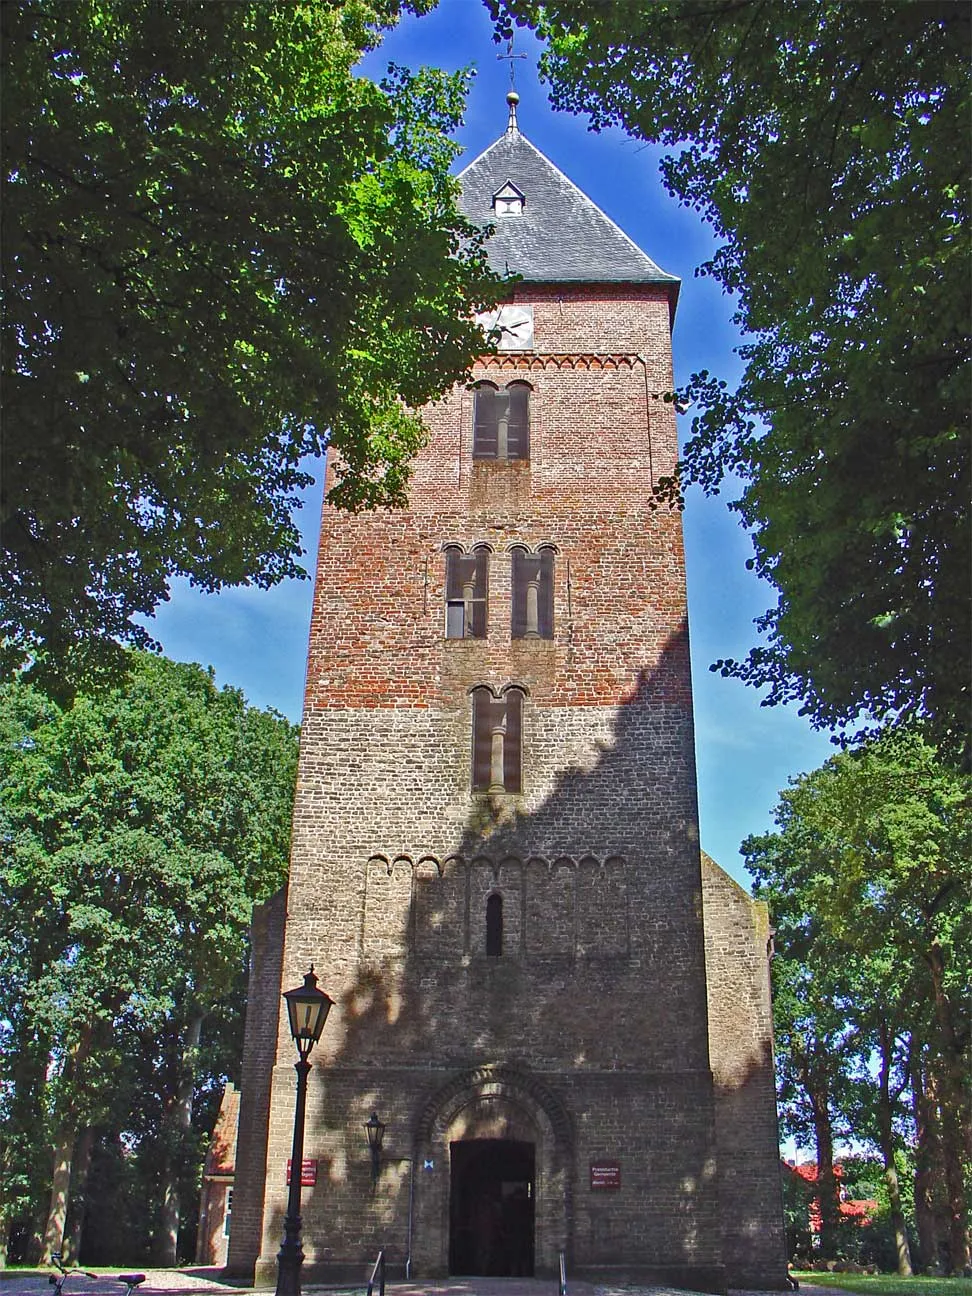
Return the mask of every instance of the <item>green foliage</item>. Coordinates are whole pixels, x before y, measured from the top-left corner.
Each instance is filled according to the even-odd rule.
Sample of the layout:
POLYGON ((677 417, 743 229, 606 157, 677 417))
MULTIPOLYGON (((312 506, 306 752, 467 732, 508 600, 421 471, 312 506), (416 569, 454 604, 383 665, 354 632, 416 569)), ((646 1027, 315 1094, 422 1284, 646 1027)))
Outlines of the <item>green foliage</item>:
MULTIPOLYGON (((962 1224, 967 1208, 961 1190, 961 1150, 972 1137, 969 1117, 972 965, 972 779, 956 771, 918 734, 898 727, 860 749, 835 756, 820 769, 793 781, 774 812, 778 831, 744 841, 742 850, 757 882, 756 893, 770 904, 776 929, 776 956, 773 963, 774 1013, 784 1127, 806 1145, 814 1106, 822 1094, 837 1135, 881 1150, 888 1193, 892 1189, 886 1166, 897 1163, 897 1179, 915 1174, 911 1152, 917 1121, 911 1102, 916 1060, 925 1057, 945 1161, 935 1172, 950 1180, 951 1207, 962 1224)), ((874 1253, 895 1249, 874 1229, 874 1253)), ((891 1196, 889 1209, 907 1215, 891 1196)), ((854 1235, 858 1251, 867 1239, 854 1235)))
POLYGON ((810 1209, 814 1194, 813 1187, 796 1174, 784 1169, 781 1177, 783 1216, 786 1237, 787 1253, 791 1260, 794 1256, 809 1257, 812 1249, 812 1240, 810 1224, 810 1209))
POLYGON ((30 663, 32 677, 55 689, 117 663, 116 638, 147 646, 147 633, 132 620, 159 605, 175 572, 208 590, 239 582, 267 585, 301 572, 293 507, 308 478, 299 460, 331 445, 342 463, 332 501, 351 509, 403 502, 411 458, 425 434, 414 410, 458 381, 485 343, 470 314, 496 294, 477 232, 458 214, 449 166, 457 147, 447 138, 463 111, 465 77, 391 69, 382 86, 354 75, 356 62, 400 16, 400 0, 73 0, 10 0, 3 9, 3 381, 5 406, 0 524, 4 546, 0 594, 0 668, 30 663))
MULTIPOLYGON (((842 1171, 841 1184, 846 1197, 855 1200, 872 1200, 877 1202, 877 1214, 886 1214, 889 1206, 886 1182, 880 1160, 872 1155, 841 1155, 840 1162, 842 1171)), ((903 1152, 900 1156, 899 1168, 903 1174, 907 1172, 906 1158, 903 1152)))
POLYGON ((943 764, 932 746, 913 732, 893 731, 858 750, 837 755, 817 771, 795 780, 782 795, 775 816, 779 832, 745 841, 741 850, 778 922, 785 922, 790 951, 802 957, 814 949, 842 964, 849 999, 859 967, 875 978, 887 996, 902 993, 930 997, 926 952, 936 943, 945 950, 945 986, 959 1002, 972 984, 972 958, 964 935, 972 922, 972 787, 969 778, 943 764))
MULTIPOLYGON (((216 688, 210 672, 135 653, 125 686, 95 695, 80 694, 67 710, 19 682, 0 688, 0 900, 5 918, 0 943, 0 1112, 4 1126, 0 1202, 7 1217, 37 1208, 51 1169, 44 1151, 64 1128, 98 1127, 109 1144, 124 1135, 129 1150, 156 1145, 164 1137, 163 1118, 182 1079, 184 1045, 193 1020, 214 1018, 196 1060, 195 1088, 202 1098, 216 1091, 239 1058, 240 991, 252 905, 278 890, 286 874, 297 750, 297 729, 279 715, 247 707, 239 691, 216 688)), ((198 1141, 182 1157, 198 1166, 198 1141)))
POLYGON ((768 703, 797 698, 819 726, 920 715, 936 720, 939 741, 967 741, 970 622, 967 576, 970 478, 969 398, 969 6, 962 0, 922 3, 911 0, 752 0, 715 5, 705 0, 488 0, 501 23, 528 22, 550 41, 544 65, 556 107, 590 114, 594 130, 612 123, 673 150, 662 167, 669 190, 705 217, 722 243, 702 273, 714 275, 737 302, 745 371, 737 391, 703 373, 689 388, 701 411, 685 449, 682 480, 714 491, 730 471, 746 484, 737 508, 755 543, 754 568, 778 590, 778 601, 757 623, 767 638, 742 662, 717 662, 723 672, 769 688, 768 703))

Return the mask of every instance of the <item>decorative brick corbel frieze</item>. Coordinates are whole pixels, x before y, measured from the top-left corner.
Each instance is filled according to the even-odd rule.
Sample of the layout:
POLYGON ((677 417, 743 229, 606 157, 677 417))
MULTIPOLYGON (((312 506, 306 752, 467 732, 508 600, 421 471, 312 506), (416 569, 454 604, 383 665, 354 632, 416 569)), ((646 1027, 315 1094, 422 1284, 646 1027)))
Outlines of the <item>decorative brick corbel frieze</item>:
POLYGON ((641 362, 639 355, 614 353, 533 353, 529 354, 502 354, 482 356, 477 362, 477 367, 489 371, 535 371, 576 369, 594 371, 632 369, 641 362))

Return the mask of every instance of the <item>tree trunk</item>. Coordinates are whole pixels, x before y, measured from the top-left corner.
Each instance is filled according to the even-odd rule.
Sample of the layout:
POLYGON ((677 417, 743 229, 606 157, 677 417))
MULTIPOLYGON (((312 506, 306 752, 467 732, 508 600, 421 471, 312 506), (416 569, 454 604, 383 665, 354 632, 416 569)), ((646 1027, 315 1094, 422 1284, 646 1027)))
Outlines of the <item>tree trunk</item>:
POLYGON ((879 1139, 889 1197, 890 1213, 897 1259, 897 1275, 902 1276, 911 1276, 913 1272, 906 1226, 901 1200, 899 1183, 896 1166, 893 1127, 893 1106, 890 1093, 890 1076, 893 1059, 893 1036, 888 1026, 883 1022, 879 1028, 881 1048, 881 1062, 878 1080, 878 1125, 879 1139))
POLYGON ((95 1024, 90 1022, 81 1030, 77 1043, 68 1053, 60 1080, 61 1089, 52 1181, 50 1200, 41 1248, 40 1264, 50 1264, 51 1253, 62 1249, 71 1181, 72 1163, 78 1136, 77 1094, 83 1091, 81 1075, 95 1038, 95 1024))
POLYGON ((837 1249, 837 1228, 839 1217, 839 1190, 834 1168, 832 1119, 830 1113, 828 1077, 825 1066, 811 1062, 805 1069, 805 1086, 810 1099, 815 1139, 817 1166, 817 1188, 821 1225, 821 1253, 824 1258, 835 1258, 837 1249))
MULTIPOLYGON (((29 1239, 18 1247, 18 1259, 37 1264, 42 1244, 41 1218, 48 1189, 47 1169, 43 1153, 46 1143, 44 1112, 49 1052, 47 1039, 25 1014, 19 1014, 9 1041, 11 1063, 3 1133, 0 1143, 0 1239, 6 1255, 14 1221, 30 1222, 29 1239)), ((40 970, 32 974, 39 978, 40 970)))
POLYGON ((939 1260, 939 1239, 935 1200, 936 1179, 941 1173, 941 1160, 935 1103, 929 1091, 927 1068, 927 1062, 921 1042, 912 1035, 909 1066, 911 1082, 913 1115, 916 1133, 914 1191, 915 1220, 917 1229, 920 1268, 925 1271, 935 1267, 939 1260))
POLYGON ((62 1251, 66 1217, 71 1181, 72 1163, 77 1137, 73 1121, 68 1120, 60 1129, 55 1147, 51 1191, 46 1224, 43 1236, 40 1265, 50 1265, 52 1253, 62 1251))
POLYGON ((63 1248, 65 1254, 75 1265, 79 1262, 85 1211, 85 1189, 92 1158, 95 1132, 93 1127, 89 1126, 80 1133, 74 1153, 67 1218, 67 1222, 63 1248))
POLYGON ((949 1256, 951 1272, 960 1276, 970 1264, 970 1242, 966 1219, 964 1165, 972 1159, 972 1117, 969 1112, 968 1079, 963 1059, 963 1046, 955 1026, 955 1014, 945 986, 945 958, 939 942, 934 940, 926 956, 931 971, 937 1027, 941 1042, 942 1065, 938 1088, 941 1117, 942 1144, 949 1216, 949 1256))
POLYGON ((962 1112, 943 1097, 941 1103, 942 1149, 949 1224, 949 1257, 950 1269, 953 1276, 961 1276, 970 1264, 970 1249, 969 1232, 966 1224, 964 1170, 962 1154, 962 1112))
POLYGON ((189 1023, 177 1073, 175 1092, 171 1094, 166 1115, 165 1161, 162 1176, 162 1195, 155 1249, 157 1261, 162 1267, 174 1267, 178 1262, 178 1240, 181 1212, 179 1181, 182 1168, 182 1150, 191 1127, 192 1105, 196 1061, 201 1034, 202 1014, 196 1014, 189 1023))

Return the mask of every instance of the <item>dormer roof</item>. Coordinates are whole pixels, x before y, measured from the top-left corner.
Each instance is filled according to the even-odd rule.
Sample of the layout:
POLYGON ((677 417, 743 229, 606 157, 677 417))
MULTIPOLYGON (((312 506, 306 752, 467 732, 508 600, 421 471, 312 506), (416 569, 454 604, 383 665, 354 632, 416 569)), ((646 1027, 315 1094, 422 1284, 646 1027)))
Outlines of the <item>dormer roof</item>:
POLYGON ((461 210, 476 225, 494 224, 495 230, 486 247, 491 267, 500 274, 517 274, 528 282, 656 283, 668 286, 674 307, 680 279, 663 271, 622 230, 515 127, 509 130, 459 173, 461 210), (517 209, 497 214, 496 201, 512 189, 521 199, 517 209))
POLYGON ((493 195, 491 205, 495 214, 520 214, 524 205, 524 193, 508 179, 493 195))

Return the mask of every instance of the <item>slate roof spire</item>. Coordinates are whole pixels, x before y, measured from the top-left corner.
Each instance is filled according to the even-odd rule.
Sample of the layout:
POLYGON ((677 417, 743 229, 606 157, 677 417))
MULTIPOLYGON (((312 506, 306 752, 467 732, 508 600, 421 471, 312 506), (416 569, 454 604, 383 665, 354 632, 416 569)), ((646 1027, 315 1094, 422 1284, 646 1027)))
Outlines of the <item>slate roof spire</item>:
POLYGON ((517 274, 526 282, 656 283, 666 286, 674 310, 680 279, 664 271, 588 197, 525 137, 519 128, 516 111, 520 96, 513 88, 508 92, 509 118, 506 132, 459 173, 461 210, 475 225, 493 224, 495 232, 486 245, 490 264, 499 274, 517 274))

